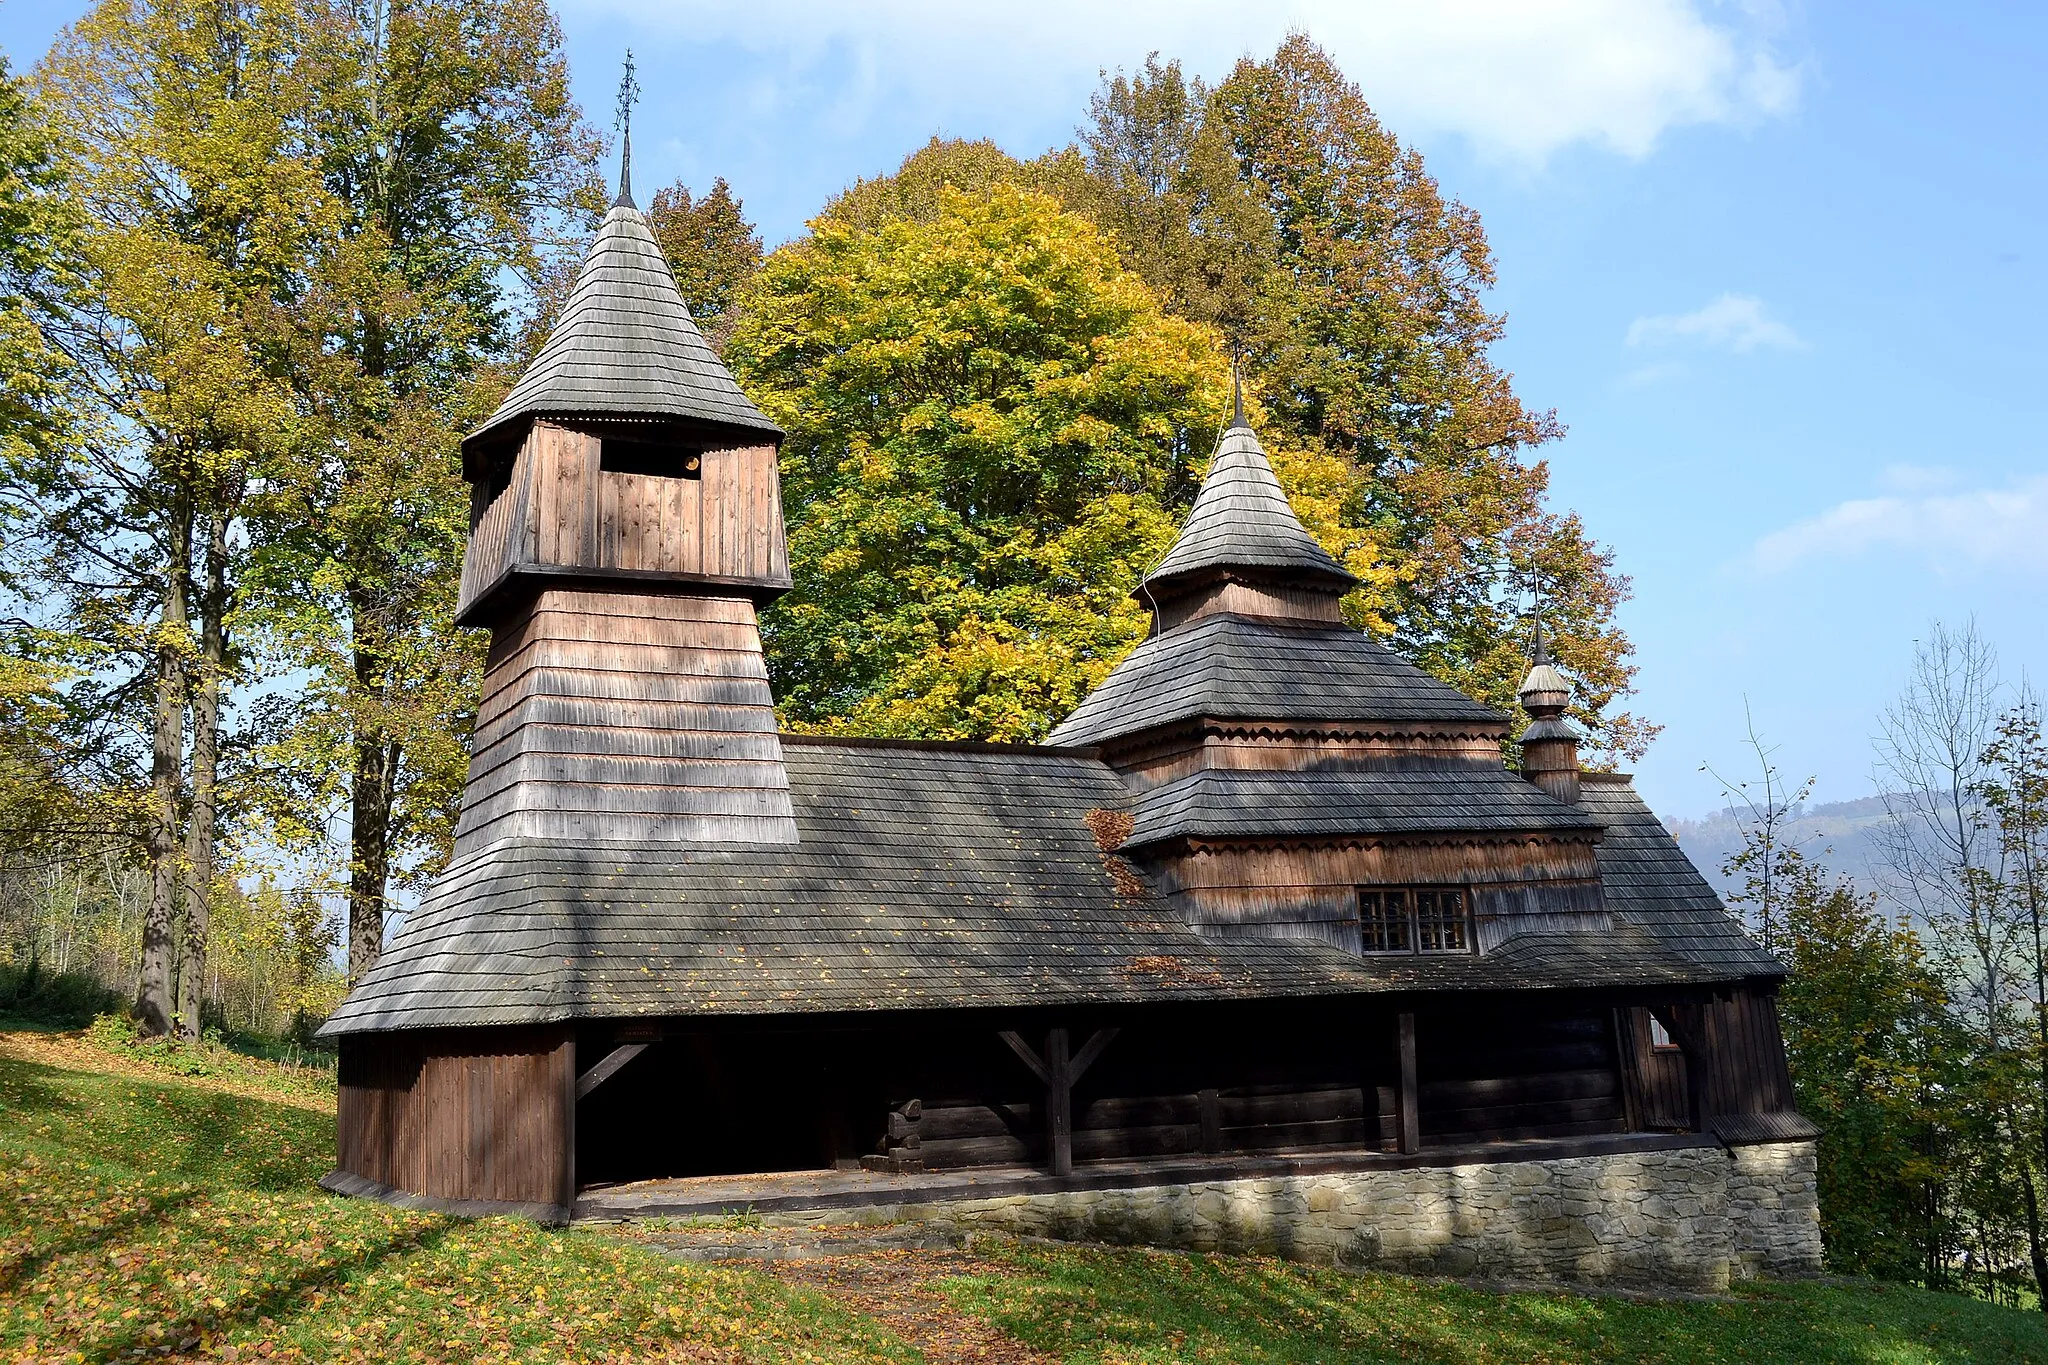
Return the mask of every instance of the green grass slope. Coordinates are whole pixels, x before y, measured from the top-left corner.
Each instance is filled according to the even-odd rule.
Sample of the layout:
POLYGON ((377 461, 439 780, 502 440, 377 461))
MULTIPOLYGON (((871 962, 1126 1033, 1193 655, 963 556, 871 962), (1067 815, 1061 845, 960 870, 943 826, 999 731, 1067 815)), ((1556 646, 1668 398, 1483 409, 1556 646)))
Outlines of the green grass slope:
POLYGON ((91 1044, 18 1033, 0 1036, 0 1361, 111 1361, 125 1358, 529 1362, 625 1360, 908 1361, 915 1357, 878 1328, 818 1298, 745 1273, 688 1266, 599 1235, 543 1229, 514 1220, 458 1220, 334 1198, 313 1184, 332 1165, 333 1111, 290 1086, 259 1099, 245 1074, 229 1089, 196 1077, 152 1076, 146 1062, 98 1054, 91 1044))

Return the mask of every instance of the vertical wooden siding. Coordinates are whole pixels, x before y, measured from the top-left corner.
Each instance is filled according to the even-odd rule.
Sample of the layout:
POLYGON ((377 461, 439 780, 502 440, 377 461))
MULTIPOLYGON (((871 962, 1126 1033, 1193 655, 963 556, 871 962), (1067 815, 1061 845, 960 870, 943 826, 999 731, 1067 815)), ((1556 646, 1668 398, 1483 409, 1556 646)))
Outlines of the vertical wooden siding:
POLYGON ((1623 1073, 1636 1127, 1648 1130, 1685 1130, 1692 1127, 1685 1058, 1676 1050, 1659 1051, 1654 1047, 1650 1009, 1637 1007, 1617 1010, 1617 1026, 1623 1073))
POLYGON ((337 1164, 344 1171, 411 1193, 449 1199, 566 1205, 573 1201, 574 1054, 571 1034, 557 1027, 444 1030, 343 1037, 341 1041, 337 1164))
POLYGON ((771 445, 712 446, 702 451, 701 477, 687 480, 600 470, 601 437, 544 422, 535 425, 522 459, 532 459, 536 533, 533 560, 544 565, 784 582, 788 571, 775 448, 771 445))
POLYGON ((1703 1097, 1709 1114, 1759 1114, 1793 1110, 1794 1100, 1778 1021, 1775 992, 1747 989, 1709 1003, 1670 1006, 1669 1014, 1679 1041, 1690 1051, 1703 1051, 1709 1059, 1703 1097))
POLYGON ((516 457, 502 490, 493 498, 487 485, 479 484, 473 489, 471 531, 463 562, 457 614, 470 608, 511 566, 531 560, 530 489, 531 455, 523 449, 516 457))
POLYGON ((1693 1119, 1691 1086, 1697 1082, 1706 1117, 1790 1112, 1795 1106, 1773 990, 1746 988, 1710 1002, 1675 1003, 1656 1007, 1684 1054, 1652 1051, 1649 1008, 1620 1010, 1620 1035, 1624 1051, 1624 1073, 1644 1127, 1690 1127, 1693 1119), (1696 1079, 1690 1074, 1696 1066, 1704 1073, 1696 1079))

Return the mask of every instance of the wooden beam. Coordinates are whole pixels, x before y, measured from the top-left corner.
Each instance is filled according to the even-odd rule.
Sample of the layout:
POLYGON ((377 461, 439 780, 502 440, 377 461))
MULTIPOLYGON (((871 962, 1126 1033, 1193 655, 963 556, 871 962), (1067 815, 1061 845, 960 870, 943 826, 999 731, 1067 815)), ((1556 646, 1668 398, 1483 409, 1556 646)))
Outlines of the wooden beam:
POLYGON ((1035 1050, 1028 1045, 1016 1031, 1004 1030, 997 1034, 1001 1039, 1042 1083, 1050 1084, 1050 1076, 1043 1061, 1035 1050))
POLYGON ((1213 1088, 1199 1090, 1197 1096, 1201 1146, 1203 1153, 1214 1154, 1222 1152, 1220 1092, 1213 1088))
POLYGON ((648 1048, 650 1043, 626 1043, 618 1046, 576 1080, 575 1097, 578 1101, 586 1097, 648 1048))
POLYGON ((1074 1058, 1071 1065, 1070 1082, 1077 1083, 1088 1069, 1119 1034, 1120 1028, 1111 1027, 1097 1030, 1074 1058))
POLYGON ((1416 1153, 1420 1148, 1419 1101, 1415 1015, 1411 1012, 1400 1012, 1397 1017, 1397 1044, 1399 1059, 1400 1084, 1397 1091, 1398 1143, 1399 1151, 1405 1154, 1416 1153))
POLYGON ((1055 1176, 1071 1175, 1073 1165, 1071 1112, 1073 1069, 1068 1030, 1062 1026, 1049 1030, 1044 1061, 1047 1080, 1047 1130, 1051 1169, 1055 1176))

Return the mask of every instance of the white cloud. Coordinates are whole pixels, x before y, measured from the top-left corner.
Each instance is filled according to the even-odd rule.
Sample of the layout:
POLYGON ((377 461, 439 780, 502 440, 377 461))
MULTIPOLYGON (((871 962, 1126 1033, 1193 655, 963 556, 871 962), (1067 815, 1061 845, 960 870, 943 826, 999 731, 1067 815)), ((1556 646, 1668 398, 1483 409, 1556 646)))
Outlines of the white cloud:
MULTIPOLYGON (((1761 538, 1752 550, 1752 565, 1765 573, 1785 571, 1812 559, 1845 559, 1875 552, 1912 556, 1943 572, 1995 567, 2033 569, 2048 568, 2048 475, 2017 480, 2007 488, 1941 492, 1899 493, 1845 502, 1761 538)), ((1893 471, 1924 475, 1941 472, 1894 465, 1893 471)))
POLYGON ((1636 368, 1623 375, 1618 382, 1618 387, 1626 391, 1640 390, 1682 377, 1687 371, 1686 366, 1676 362, 1658 362, 1636 368))
POLYGON ((1698 310, 1685 314, 1638 317, 1628 328, 1626 339, 1629 346, 1659 346, 1685 341, 1742 354, 1761 348, 1790 350, 1803 349, 1806 343, 1787 325, 1768 316, 1762 301, 1752 296, 1724 294, 1698 310))
POLYGON ((1072 117, 1075 90, 1093 85, 1099 68, 1133 67, 1154 49, 1213 79, 1242 55, 1269 53, 1291 27, 1303 29, 1331 51, 1398 133, 1461 135, 1491 159, 1534 166, 1568 145, 1586 144, 1641 158, 1671 129, 1706 124, 1743 124, 1786 113, 1798 100, 1801 72, 1776 55, 1771 42, 1784 24, 1773 6, 1719 6, 1700 0, 1313 0, 1268 7, 1227 0, 1069 0, 968 4, 938 0, 873 0, 861 5, 804 0, 565 0, 572 12, 609 15, 680 42, 729 43, 783 63, 784 105, 811 107, 841 132, 885 107, 912 109, 942 127, 999 131, 998 123, 1072 117))

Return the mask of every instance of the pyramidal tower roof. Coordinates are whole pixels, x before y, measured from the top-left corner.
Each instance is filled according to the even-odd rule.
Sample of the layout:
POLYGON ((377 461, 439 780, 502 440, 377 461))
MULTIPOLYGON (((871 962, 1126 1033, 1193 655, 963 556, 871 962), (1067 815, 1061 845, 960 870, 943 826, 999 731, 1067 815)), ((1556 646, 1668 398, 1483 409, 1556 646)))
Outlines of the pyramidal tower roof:
POLYGON ((1190 514, 1166 555, 1143 581, 1139 593, 1157 596, 1163 588, 1216 571, 1244 568, 1346 591, 1358 581, 1318 544, 1297 518, 1257 437, 1245 419, 1240 398, 1232 424, 1224 431, 1190 514))
POLYGON ((779 429, 747 398, 696 327, 649 224, 624 185, 601 225, 562 313, 534 361, 491 418, 466 440, 473 442, 520 419, 540 416, 693 419, 780 436, 779 429))

